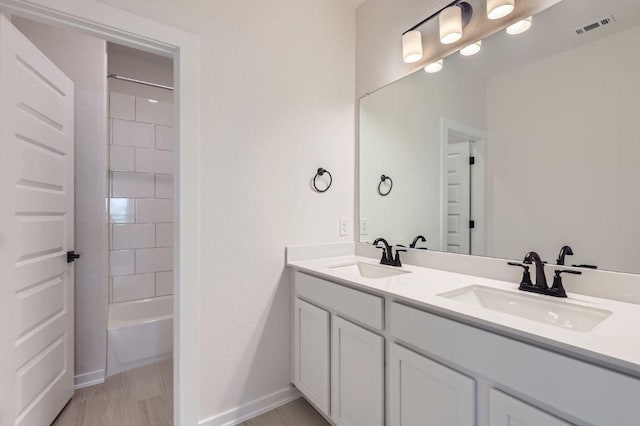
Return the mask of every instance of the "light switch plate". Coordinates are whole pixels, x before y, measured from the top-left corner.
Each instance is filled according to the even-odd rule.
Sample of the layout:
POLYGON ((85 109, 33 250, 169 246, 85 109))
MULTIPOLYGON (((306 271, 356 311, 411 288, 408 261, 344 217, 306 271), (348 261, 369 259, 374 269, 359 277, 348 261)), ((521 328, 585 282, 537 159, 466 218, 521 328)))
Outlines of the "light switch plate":
POLYGON ((339 235, 342 236, 349 236, 349 228, 350 223, 348 219, 340 219, 339 224, 339 235))
POLYGON ((361 218, 360 221, 360 235, 368 235, 368 222, 366 218, 361 218))

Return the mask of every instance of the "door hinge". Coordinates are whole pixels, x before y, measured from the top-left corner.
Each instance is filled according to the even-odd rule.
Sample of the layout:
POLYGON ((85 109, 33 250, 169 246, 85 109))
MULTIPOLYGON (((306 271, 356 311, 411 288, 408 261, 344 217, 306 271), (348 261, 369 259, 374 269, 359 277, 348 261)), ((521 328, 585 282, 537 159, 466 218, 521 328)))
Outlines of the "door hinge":
POLYGON ((470 156, 469 160, 469 164, 472 165, 476 164, 475 163, 475 156, 470 156))
POLYGON ((72 250, 67 252, 67 263, 71 263, 80 258, 80 255, 75 253, 76 252, 72 250))
POLYGON ((469 223, 469 227, 470 229, 474 229, 475 227, 475 222, 474 220, 470 220, 469 223))

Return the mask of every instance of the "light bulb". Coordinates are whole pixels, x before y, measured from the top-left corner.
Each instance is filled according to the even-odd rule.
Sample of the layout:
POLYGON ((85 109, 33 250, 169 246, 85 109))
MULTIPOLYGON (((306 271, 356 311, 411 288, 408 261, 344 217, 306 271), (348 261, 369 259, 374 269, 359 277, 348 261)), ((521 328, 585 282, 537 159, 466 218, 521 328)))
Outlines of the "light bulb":
POLYGON ((464 56, 471 56, 477 54, 481 49, 481 47, 482 41, 480 40, 476 42, 469 45, 465 47, 460 50, 460 54, 464 56))
POLYGON ((443 68, 443 59, 441 59, 437 61, 429 64, 424 68, 425 72, 430 73, 436 73, 442 70, 443 68))
POLYGON ((422 47, 422 42, 421 31, 414 30, 406 33, 402 36, 402 40, 403 56, 405 63, 414 63, 422 59, 423 54, 422 47))
POLYGON ((451 6, 441 11, 439 15, 439 23, 440 39, 443 44, 450 44, 454 43, 462 38, 462 9, 458 6, 451 6))
POLYGON ((488 18, 493 20, 502 18, 510 14, 514 10, 514 6, 515 0, 487 0, 487 14, 488 18))
POLYGON ((531 16, 527 18, 519 21, 507 27, 506 32, 511 35, 516 35, 521 34, 529 30, 532 24, 532 18, 531 16))

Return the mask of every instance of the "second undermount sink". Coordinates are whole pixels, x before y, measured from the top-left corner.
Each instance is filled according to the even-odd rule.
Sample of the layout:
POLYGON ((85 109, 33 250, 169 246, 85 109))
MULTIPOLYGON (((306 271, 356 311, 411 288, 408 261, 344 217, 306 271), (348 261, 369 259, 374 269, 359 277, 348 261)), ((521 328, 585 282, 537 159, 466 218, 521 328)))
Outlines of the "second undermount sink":
POLYGON ((563 328, 580 332, 589 332, 611 315, 612 311, 578 305, 561 300, 556 300, 543 296, 537 296, 506 291, 483 286, 474 285, 446 293, 439 294, 439 296, 476 306, 563 328))
POLYGON ((337 272, 345 273, 351 276, 373 279, 379 278, 383 278, 405 274, 411 272, 397 268, 377 265, 361 262, 351 263, 329 267, 337 272))

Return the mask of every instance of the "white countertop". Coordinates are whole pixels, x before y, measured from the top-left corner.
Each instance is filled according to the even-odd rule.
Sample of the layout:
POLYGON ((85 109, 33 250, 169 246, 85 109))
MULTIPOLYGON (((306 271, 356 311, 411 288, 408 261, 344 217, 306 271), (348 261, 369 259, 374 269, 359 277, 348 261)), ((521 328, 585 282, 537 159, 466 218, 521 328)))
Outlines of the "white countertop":
POLYGON ((611 315, 589 332, 580 332, 534 321, 445 298, 437 295, 447 292, 475 285, 510 291, 548 300, 550 296, 519 292, 517 283, 507 282, 409 265, 404 265, 401 269, 412 272, 385 278, 368 279, 338 271, 330 267, 357 262, 379 264, 375 259, 350 255, 309 260, 289 261, 288 266, 300 271, 389 297, 393 300, 407 302, 433 312, 525 341, 533 343, 635 376, 640 378, 640 305, 576 294, 568 294, 568 299, 552 298, 556 301, 611 311, 611 315))

